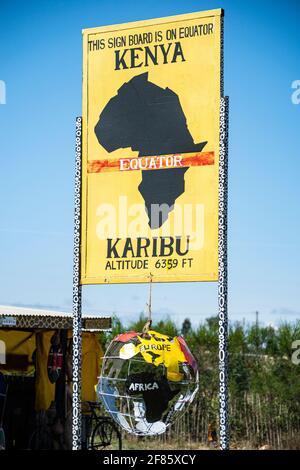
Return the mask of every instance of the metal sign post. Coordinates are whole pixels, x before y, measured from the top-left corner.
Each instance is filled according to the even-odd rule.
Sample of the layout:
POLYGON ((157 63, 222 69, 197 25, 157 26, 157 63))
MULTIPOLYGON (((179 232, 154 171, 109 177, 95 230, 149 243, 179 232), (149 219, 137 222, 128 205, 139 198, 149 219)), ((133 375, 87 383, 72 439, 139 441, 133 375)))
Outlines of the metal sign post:
POLYGON ((81 298, 80 271, 80 254, 81 232, 80 217, 81 219, 81 170, 82 148, 82 117, 76 117, 76 129, 75 184, 74 204, 75 208, 74 213, 74 237, 73 260, 73 394, 72 403, 73 407, 72 426, 72 450, 78 450, 81 448, 81 363, 82 349, 81 347, 82 333, 81 298))
POLYGON ((228 282, 227 263, 227 210, 228 188, 228 121, 229 101, 229 97, 222 97, 220 104, 220 150, 219 173, 219 224, 218 249, 219 269, 218 292, 219 322, 219 425, 220 447, 223 451, 229 449, 229 425, 228 402, 228 350, 227 352, 228 334, 227 283, 228 282))

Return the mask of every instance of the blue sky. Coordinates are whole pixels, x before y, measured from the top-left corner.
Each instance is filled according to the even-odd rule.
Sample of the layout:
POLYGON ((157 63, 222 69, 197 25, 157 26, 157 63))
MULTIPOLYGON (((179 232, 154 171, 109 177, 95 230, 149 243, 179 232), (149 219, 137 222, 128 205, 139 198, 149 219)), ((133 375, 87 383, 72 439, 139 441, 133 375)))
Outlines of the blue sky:
MULTIPOLYGON (((229 246, 229 319, 253 321, 258 309, 261 322, 272 323, 300 318, 299 243, 300 224, 299 219, 299 138, 300 106, 292 103, 292 82, 300 79, 300 31, 299 24, 300 4, 298 0, 259 0, 164 1, 100 0, 38 1, 0 0, 0 79, 6 83, 6 105, 0 105, 0 143, 1 161, 0 184, 0 304, 35 305, 70 310, 72 301, 73 186, 74 164, 74 118, 81 113, 81 81, 82 59, 81 29, 85 28, 222 7, 225 11, 225 93, 230 96, 229 246)), ((217 311, 217 285, 208 283, 156 284, 153 289, 153 310, 157 319, 168 314, 179 323, 188 315, 195 324, 217 311)), ((148 296, 148 285, 112 285, 84 287, 84 311, 108 314, 115 312, 125 320, 133 318, 144 309, 148 296)))

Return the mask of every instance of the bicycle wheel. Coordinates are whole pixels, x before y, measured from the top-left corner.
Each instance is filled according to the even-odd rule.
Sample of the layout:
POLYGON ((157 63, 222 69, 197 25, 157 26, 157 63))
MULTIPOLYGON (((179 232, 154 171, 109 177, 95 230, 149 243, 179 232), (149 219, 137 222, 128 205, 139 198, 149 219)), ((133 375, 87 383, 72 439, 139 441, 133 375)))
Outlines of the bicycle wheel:
POLYGON ((29 440, 29 444, 28 446, 29 450, 53 450, 53 443, 51 434, 48 430, 44 429, 39 429, 35 431, 34 431, 31 436, 29 440))
POLYGON ((99 420, 96 425, 93 431, 91 439, 91 450, 122 450, 122 440, 120 431, 117 427, 112 421, 108 419, 99 420))

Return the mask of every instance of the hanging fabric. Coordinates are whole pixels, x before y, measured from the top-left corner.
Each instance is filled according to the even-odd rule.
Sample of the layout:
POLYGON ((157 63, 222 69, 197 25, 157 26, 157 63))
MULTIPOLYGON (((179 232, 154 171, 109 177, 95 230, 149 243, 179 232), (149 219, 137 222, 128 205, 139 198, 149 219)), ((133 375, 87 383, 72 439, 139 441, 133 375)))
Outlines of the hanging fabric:
POLYGON ((60 375, 62 370, 63 360, 63 353, 62 346, 60 340, 60 335, 59 331, 54 333, 51 339, 51 346, 49 351, 47 367, 49 380, 53 385, 57 381, 60 375))

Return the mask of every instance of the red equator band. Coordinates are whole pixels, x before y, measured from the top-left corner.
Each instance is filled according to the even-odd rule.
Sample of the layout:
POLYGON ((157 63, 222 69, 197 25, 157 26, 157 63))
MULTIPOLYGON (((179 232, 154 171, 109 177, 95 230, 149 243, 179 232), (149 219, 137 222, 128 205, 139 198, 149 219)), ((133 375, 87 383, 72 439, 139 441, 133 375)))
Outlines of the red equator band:
POLYGON ((92 160, 88 161, 87 168, 87 173, 99 173, 115 171, 140 171, 175 168, 199 166, 214 165, 214 152, 197 152, 195 153, 186 153, 152 156, 134 157, 113 159, 97 160, 92 160))

